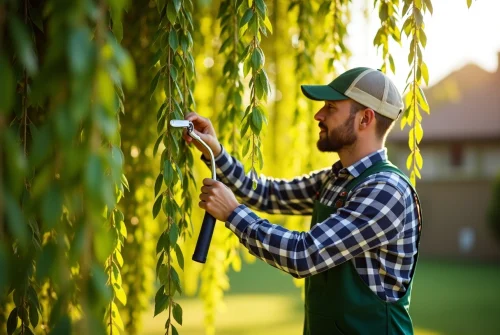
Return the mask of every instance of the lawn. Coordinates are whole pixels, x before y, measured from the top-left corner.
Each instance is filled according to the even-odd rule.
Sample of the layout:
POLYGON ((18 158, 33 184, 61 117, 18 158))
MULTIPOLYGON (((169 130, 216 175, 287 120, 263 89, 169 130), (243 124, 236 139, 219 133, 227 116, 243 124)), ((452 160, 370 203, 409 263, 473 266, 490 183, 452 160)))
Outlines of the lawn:
MULTIPOLYGON (((500 266, 480 264, 422 260, 419 263, 414 285, 410 312, 418 335, 447 335, 500 334, 500 266)), ((225 309, 217 312, 216 335, 300 335, 302 330, 303 308, 299 290, 293 284, 290 276, 284 274, 258 260, 255 264, 244 265, 241 273, 230 273, 231 289, 225 299, 225 309)), ((195 335, 203 334, 203 308, 200 300, 196 298, 186 298, 181 301, 184 312, 184 326, 177 328, 182 335, 195 335)), ((162 330, 166 317, 162 314, 151 320, 152 310, 144 318, 144 335, 163 334, 162 330)))

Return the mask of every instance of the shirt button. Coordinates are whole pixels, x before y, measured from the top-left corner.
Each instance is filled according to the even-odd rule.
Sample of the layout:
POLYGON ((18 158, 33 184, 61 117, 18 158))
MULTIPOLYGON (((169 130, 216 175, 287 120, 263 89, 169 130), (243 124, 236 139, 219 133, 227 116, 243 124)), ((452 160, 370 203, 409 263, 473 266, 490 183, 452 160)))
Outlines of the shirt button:
POLYGON ((347 192, 346 191, 342 191, 340 194, 341 197, 345 197, 347 194, 347 192))

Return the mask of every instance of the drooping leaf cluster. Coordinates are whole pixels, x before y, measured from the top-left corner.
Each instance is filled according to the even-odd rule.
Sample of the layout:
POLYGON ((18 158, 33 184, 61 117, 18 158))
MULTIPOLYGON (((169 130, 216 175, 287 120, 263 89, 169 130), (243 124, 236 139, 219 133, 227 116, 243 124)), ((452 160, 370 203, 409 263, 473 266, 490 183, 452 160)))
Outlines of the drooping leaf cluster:
MULTIPOLYGON (((153 317, 165 317, 165 333, 177 334, 185 318, 179 297, 182 292, 193 296, 197 290, 205 304, 207 333, 214 333, 215 313, 229 287, 228 269, 241 270, 242 259, 251 260, 232 233, 221 225, 216 228, 207 263, 201 268, 190 261, 203 213, 197 206, 198 185, 207 170, 181 138, 181 131, 170 128, 170 119, 182 119, 192 110, 210 115, 225 148, 238 159, 246 159, 247 170, 255 178, 260 173, 286 178, 331 164, 331 157, 320 156, 315 149, 317 122, 312 118, 317 105, 301 96, 300 84, 327 82, 345 66, 350 53, 346 42, 352 2, 347 0, 325 0, 305 1, 223 0, 219 2, 168 0, 134 1, 116 0, 9 0, 0 2, 0 269, 0 301, 0 333, 20 333, 141 334, 143 313, 153 309, 153 317)), ((410 67, 402 126, 410 125, 408 168, 415 183, 423 164, 418 147, 422 137, 421 110, 430 111, 421 89, 430 77, 422 55, 427 41, 423 21, 424 13, 433 11, 431 0, 374 0, 382 24, 372 43, 382 50, 383 69, 395 70, 388 41, 400 42, 401 32, 411 40, 408 61, 410 67)), ((273 216, 273 221, 298 230, 306 229, 305 219, 273 216)))

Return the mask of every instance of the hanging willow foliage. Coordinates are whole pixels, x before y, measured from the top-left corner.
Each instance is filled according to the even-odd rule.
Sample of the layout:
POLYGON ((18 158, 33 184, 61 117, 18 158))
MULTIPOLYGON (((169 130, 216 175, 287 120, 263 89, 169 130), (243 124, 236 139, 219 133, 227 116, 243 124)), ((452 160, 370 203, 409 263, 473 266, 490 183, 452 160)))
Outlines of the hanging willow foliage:
POLYGON ((428 85, 429 75, 427 65, 423 60, 422 47, 425 48, 427 42, 427 38, 424 31, 423 16, 428 9, 432 15, 433 8, 430 0, 405 0, 402 15, 404 16, 408 15, 403 25, 402 29, 408 38, 411 34, 410 51, 408 57, 408 62, 410 66, 410 70, 407 81, 405 101, 406 108, 401 121, 401 128, 408 124, 410 128, 408 144, 410 151, 407 161, 407 168, 410 172, 410 180, 415 186, 417 177, 421 178, 420 171, 423 165, 423 159, 418 146, 423 136, 423 130, 421 125, 422 117, 420 109, 430 114, 430 109, 421 86, 422 78, 428 85))
MULTIPOLYGON (((382 49, 382 56, 383 60, 380 68, 382 72, 387 73, 388 64, 392 73, 395 73, 395 66, 393 57, 389 51, 389 44, 391 39, 400 44, 401 44, 401 34, 400 30, 397 26, 397 21, 398 17, 397 12, 400 4, 400 0, 394 0, 390 1, 379 1, 379 5, 378 9, 381 25, 376 34, 373 43, 375 46, 382 49)), ((375 0, 375 5, 378 3, 375 0)))
MULTIPOLYGON (((196 184, 201 173, 190 149, 181 138, 181 132, 170 128, 169 120, 183 118, 190 111, 211 111, 223 146, 238 159, 247 158, 246 167, 254 178, 262 171, 285 178, 331 164, 312 151, 314 121, 311 114, 312 103, 301 96, 299 84, 325 81, 343 68, 350 54, 346 42, 351 10, 351 0, 280 1, 248 0, 196 1, 166 0, 136 1, 114 0, 5 0, 0 3, 0 270, 0 300, 0 333, 103 334, 140 334, 142 313, 149 310, 152 297, 155 301, 153 316, 165 315, 165 334, 177 334, 184 315, 178 299, 184 288, 192 295, 198 286, 205 305, 207 333, 215 333, 215 313, 229 287, 228 269, 240 270, 242 259, 250 259, 231 232, 217 226, 207 262, 201 271, 185 256, 192 251, 199 227, 196 184), (274 125, 266 134, 267 115, 274 125), (272 153, 265 152, 263 143, 272 148, 272 153), (291 148, 296 154, 287 160, 291 148), (273 108, 265 109, 268 100, 273 108)), ((382 70, 396 72, 389 42, 401 43, 401 32, 410 40, 408 62, 410 69, 405 90, 405 110, 400 127, 410 126, 408 165, 414 184, 424 164, 418 146, 423 136, 421 110, 430 113, 422 88, 430 78, 423 54, 427 41, 423 19, 426 12, 433 13, 432 0, 374 0, 381 24, 372 44, 381 50, 382 70)), ((292 229, 305 229, 303 218, 275 218, 292 229)))

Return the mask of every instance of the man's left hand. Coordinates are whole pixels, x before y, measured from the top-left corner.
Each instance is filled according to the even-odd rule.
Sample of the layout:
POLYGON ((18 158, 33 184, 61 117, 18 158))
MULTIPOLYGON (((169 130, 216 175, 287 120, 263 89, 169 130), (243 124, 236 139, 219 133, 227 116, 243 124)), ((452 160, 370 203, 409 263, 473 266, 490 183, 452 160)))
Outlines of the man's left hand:
POLYGON ((205 210, 220 221, 226 222, 230 215, 239 205, 232 191, 227 186, 220 182, 209 178, 204 178, 201 190, 199 206, 205 210))

